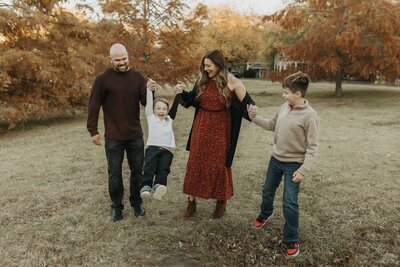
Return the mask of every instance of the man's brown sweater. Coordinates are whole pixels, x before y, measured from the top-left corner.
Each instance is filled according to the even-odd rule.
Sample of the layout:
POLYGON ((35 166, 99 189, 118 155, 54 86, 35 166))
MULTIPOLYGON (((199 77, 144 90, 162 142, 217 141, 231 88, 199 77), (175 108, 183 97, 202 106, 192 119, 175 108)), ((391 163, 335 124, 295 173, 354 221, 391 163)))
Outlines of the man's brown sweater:
POLYGON ((91 136, 98 134, 98 121, 100 106, 103 110, 105 130, 105 137, 118 140, 131 140, 139 138, 143 136, 143 132, 140 122, 140 102, 144 107, 146 104, 146 79, 138 72, 132 69, 125 72, 118 72, 111 67, 96 77, 91 92, 88 107, 88 111, 87 128, 91 136))

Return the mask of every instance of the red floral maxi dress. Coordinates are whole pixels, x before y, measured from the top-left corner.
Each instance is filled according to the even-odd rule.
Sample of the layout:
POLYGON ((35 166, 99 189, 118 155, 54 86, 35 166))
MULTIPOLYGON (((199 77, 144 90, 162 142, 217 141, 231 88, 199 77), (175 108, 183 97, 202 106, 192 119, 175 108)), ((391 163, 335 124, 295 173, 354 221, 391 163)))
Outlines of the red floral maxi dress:
MULTIPOLYGON (((183 192, 188 195, 208 199, 229 200, 233 195, 233 191, 232 172, 231 168, 226 166, 226 162, 230 143, 231 119, 231 114, 225 103, 224 99, 220 95, 215 86, 215 82, 211 80, 208 84, 203 94, 199 96, 200 107, 194 121, 193 126, 190 147, 190 152, 184 181, 183 192)), ((228 91, 229 97, 231 96, 230 91, 228 91)))

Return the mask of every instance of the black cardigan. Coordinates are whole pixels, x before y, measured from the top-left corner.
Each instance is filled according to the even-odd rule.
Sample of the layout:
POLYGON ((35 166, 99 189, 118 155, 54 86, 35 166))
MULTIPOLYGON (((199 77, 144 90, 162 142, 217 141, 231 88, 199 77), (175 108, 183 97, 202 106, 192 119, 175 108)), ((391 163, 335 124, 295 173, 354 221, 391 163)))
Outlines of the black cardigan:
MULTIPOLYGON (((230 109, 231 115, 231 141, 227 157, 226 166, 231 168, 233 160, 239 135, 240 127, 241 127, 242 117, 250 121, 251 121, 249 117, 248 118, 247 107, 248 104, 255 104, 255 103, 247 92, 242 102, 241 102, 234 93, 232 97, 230 109)), ((196 97, 198 93, 198 87, 196 82, 191 92, 183 91, 181 97, 180 104, 186 108, 192 106, 195 108, 195 112, 193 122, 197 115, 199 108, 200 108, 198 99, 196 97)), ((191 138, 192 134, 193 124, 192 125, 186 148, 186 150, 190 151, 190 146, 191 138)))
MULTIPOLYGON (((172 120, 175 120, 176 115, 178 107, 179 104, 181 99, 180 96, 181 95, 176 95, 173 101, 173 103, 170 109, 168 114, 172 120)), ((153 95, 154 97, 154 94, 153 95)))

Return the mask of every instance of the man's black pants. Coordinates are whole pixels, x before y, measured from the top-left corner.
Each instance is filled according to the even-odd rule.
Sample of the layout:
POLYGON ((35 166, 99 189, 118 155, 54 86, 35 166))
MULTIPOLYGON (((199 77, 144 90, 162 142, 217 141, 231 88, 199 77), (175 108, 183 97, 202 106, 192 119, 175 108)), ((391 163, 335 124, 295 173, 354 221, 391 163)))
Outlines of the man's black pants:
POLYGON ((130 198, 129 198, 131 206, 137 206, 142 204, 142 200, 140 196, 140 182, 142 178, 142 170, 144 155, 144 143, 143 138, 132 140, 118 140, 107 138, 105 138, 105 148, 108 165, 108 174, 109 178, 108 183, 109 189, 109 193, 112 203, 111 207, 117 210, 121 210, 125 207, 122 203, 124 189, 122 175, 122 166, 125 151, 126 151, 128 163, 130 170, 130 198))

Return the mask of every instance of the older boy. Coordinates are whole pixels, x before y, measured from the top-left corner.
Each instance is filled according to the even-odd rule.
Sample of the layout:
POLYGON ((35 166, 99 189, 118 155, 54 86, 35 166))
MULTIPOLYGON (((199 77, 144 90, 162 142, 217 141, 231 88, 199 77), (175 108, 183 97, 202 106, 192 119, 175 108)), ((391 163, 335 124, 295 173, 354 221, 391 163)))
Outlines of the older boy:
POLYGON ((258 217, 254 220, 253 225, 256 227, 261 227, 273 216, 273 204, 276 191, 283 177, 284 177, 283 203, 283 211, 285 222, 283 233, 283 241, 286 245, 286 252, 287 256, 292 257, 297 256, 300 250, 299 237, 299 219, 298 196, 300 183, 308 173, 314 161, 316 155, 319 138, 319 125, 318 118, 315 111, 311 108, 308 102, 304 97, 306 93, 310 80, 308 76, 300 71, 285 78, 282 84, 283 92, 282 97, 286 100, 274 118, 270 120, 264 119, 256 115, 257 106, 248 106, 249 118, 256 124, 266 130, 274 131, 274 139, 273 152, 270 160, 262 193, 261 211, 258 217))

